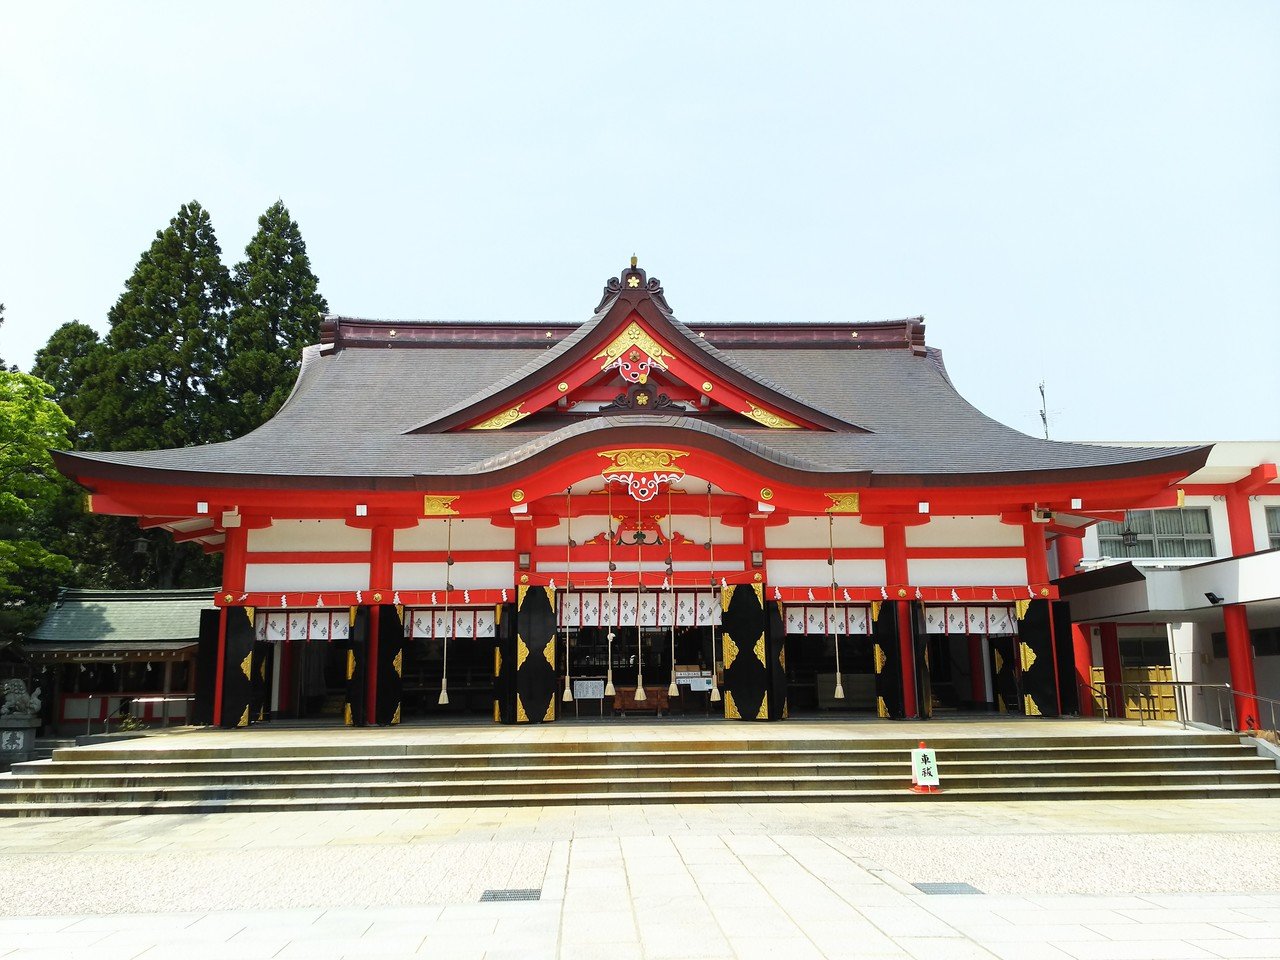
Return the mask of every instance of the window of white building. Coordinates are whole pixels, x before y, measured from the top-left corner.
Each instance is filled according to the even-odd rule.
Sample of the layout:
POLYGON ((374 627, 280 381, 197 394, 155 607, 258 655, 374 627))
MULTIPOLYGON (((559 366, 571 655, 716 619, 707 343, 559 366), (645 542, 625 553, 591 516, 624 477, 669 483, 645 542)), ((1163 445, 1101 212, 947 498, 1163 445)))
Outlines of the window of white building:
POLYGON ((1266 511, 1267 530, 1271 549, 1280 549, 1280 506, 1267 506, 1266 511))
POLYGON ((1098 533, 1101 552, 1104 556, 1115 558, 1209 558, 1213 556, 1213 539, 1209 510, 1201 507, 1127 511, 1125 524, 1106 521, 1098 523, 1098 533), (1124 546, 1123 535, 1127 529, 1136 535, 1136 545, 1124 546))

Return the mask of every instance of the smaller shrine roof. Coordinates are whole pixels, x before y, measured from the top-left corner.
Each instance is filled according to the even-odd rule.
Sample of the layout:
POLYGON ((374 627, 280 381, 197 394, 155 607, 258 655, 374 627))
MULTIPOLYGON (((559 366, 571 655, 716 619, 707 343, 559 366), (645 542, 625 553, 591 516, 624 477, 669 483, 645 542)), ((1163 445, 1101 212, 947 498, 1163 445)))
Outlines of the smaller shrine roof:
MULTIPOLYGON (((213 608, 212 598, 217 587, 211 586, 206 588, 170 590, 99 590, 63 589, 42 623, 28 635, 29 641, 43 641, 41 647, 70 645, 66 649, 109 644, 131 649, 141 645, 157 648, 158 643, 179 642, 180 647, 198 641, 200 626, 200 611, 213 608)), ((33 649, 35 644, 27 643, 27 649, 33 649)))

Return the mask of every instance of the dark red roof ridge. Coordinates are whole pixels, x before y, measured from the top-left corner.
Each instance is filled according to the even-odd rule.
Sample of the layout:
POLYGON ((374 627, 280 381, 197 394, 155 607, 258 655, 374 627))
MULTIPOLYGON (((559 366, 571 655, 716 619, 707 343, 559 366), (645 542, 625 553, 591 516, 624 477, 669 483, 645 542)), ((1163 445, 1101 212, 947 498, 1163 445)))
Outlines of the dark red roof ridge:
MULTIPOLYGON (((322 322, 321 343, 342 347, 411 348, 421 346, 441 347, 482 345, 515 347, 554 346, 578 329, 582 323, 521 321, 405 320, 369 319, 331 315, 322 322)), ((686 325, 708 343, 718 348, 750 347, 767 349, 771 346, 862 349, 873 348, 911 348, 922 352, 925 344, 925 324, 922 316, 892 320, 868 321, 718 321, 686 325)))

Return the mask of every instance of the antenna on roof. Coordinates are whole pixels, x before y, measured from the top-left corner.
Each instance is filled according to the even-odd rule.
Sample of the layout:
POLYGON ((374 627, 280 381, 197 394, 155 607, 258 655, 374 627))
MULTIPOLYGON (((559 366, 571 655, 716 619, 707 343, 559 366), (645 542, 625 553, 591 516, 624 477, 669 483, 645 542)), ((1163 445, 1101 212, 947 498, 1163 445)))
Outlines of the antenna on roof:
POLYGON ((1045 381, 1041 380, 1038 386, 1041 399, 1040 414, 1044 432, 1044 439, 1049 440, 1049 429, 1046 400, 1045 381))

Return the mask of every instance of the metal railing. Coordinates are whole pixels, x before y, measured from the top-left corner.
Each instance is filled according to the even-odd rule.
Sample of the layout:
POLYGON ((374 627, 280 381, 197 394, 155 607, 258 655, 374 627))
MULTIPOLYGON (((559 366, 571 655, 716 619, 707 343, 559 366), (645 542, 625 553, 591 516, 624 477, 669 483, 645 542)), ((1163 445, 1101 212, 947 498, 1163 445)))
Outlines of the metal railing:
POLYGON ((1191 720, 1187 692, 1194 689, 1214 691, 1219 725, 1222 729, 1235 729, 1234 701, 1229 684, 1213 684, 1166 680, 1145 680, 1141 681, 1113 681, 1078 684, 1081 695, 1087 694, 1093 704, 1101 703, 1103 720, 1130 719, 1129 705, 1134 705, 1140 725, 1144 725, 1149 720, 1163 719, 1161 701, 1167 698, 1167 691, 1172 691, 1176 718, 1185 730, 1191 720), (1113 697, 1118 693, 1117 702, 1123 706, 1119 712, 1112 712, 1113 697))
POLYGON ((1186 728, 1191 718, 1187 694, 1191 690, 1213 691, 1218 715, 1218 727, 1235 732, 1237 709, 1245 716, 1246 733, 1280 742, 1280 700, 1256 694, 1248 694, 1233 690, 1229 683, 1214 684, 1166 680, 1144 680, 1146 681, 1093 682, 1078 685, 1081 695, 1089 695, 1091 702, 1101 703, 1104 721, 1114 719, 1129 719, 1129 705, 1134 703, 1140 725, 1144 725, 1147 719, 1162 719, 1160 701, 1167 696, 1160 688, 1172 689, 1177 720, 1186 728), (1121 716, 1112 716, 1112 695, 1118 690, 1118 703, 1125 705, 1121 716), (1263 724, 1264 708, 1269 724, 1263 724), (1246 710, 1251 701, 1253 705, 1253 711, 1246 710))

